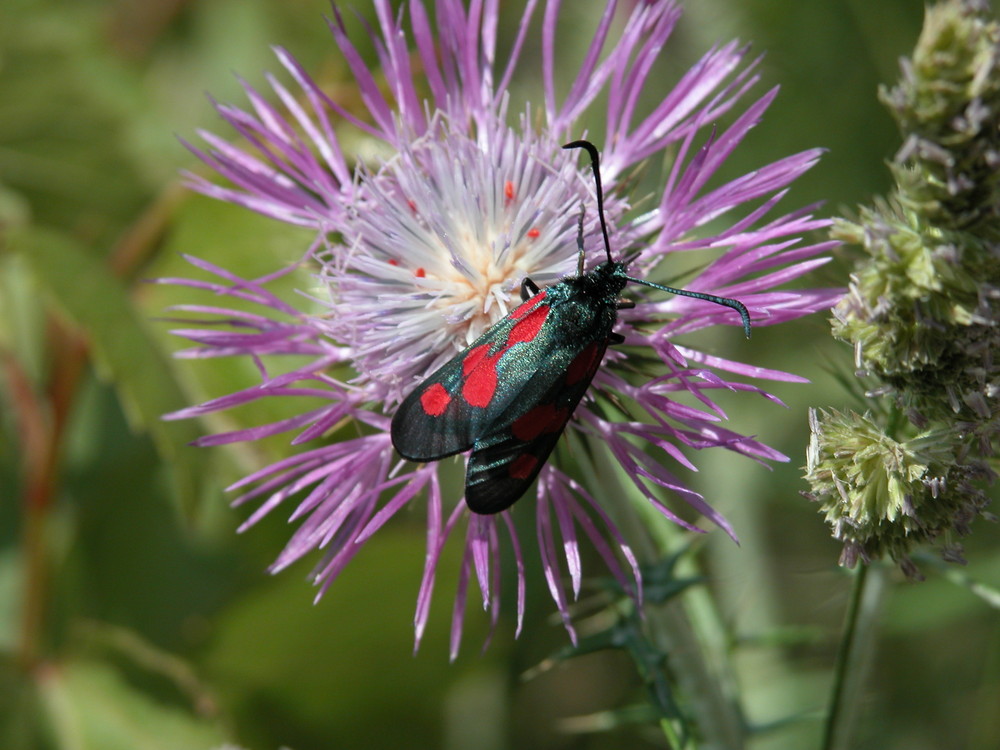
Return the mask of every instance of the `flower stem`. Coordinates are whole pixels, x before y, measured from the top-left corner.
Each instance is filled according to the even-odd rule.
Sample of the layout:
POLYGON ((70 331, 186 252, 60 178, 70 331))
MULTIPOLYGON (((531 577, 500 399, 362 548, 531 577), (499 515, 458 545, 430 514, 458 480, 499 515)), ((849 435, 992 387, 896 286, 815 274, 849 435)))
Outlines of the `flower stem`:
POLYGON ((862 563, 855 575, 851 596, 838 655, 829 708, 821 746, 822 750, 838 750, 854 746, 850 739, 862 694, 861 688, 870 667, 877 621, 881 610, 885 585, 885 571, 880 567, 871 567, 862 563))
POLYGON ((82 339, 53 317, 49 322, 47 339, 53 364, 51 381, 46 389, 39 391, 32 384, 28 375, 12 355, 4 357, 3 364, 11 387, 24 458, 22 509, 23 514, 22 551, 25 566, 21 632, 17 661, 26 670, 30 670, 38 660, 45 626, 45 615, 48 592, 50 548, 48 541, 48 524, 50 511, 58 486, 60 450, 77 386, 86 363, 87 349, 82 339))
MULTIPOLYGON (((693 587, 680 598, 659 607, 646 607, 644 620, 652 641, 670 655, 671 672, 685 695, 701 741, 705 746, 722 747, 734 750, 745 747, 745 731, 727 649, 728 640, 711 596, 701 587, 693 587)), ((623 468, 604 451, 593 451, 592 486, 600 486, 613 497, 628 497, 632 502, 613 506, 609 511, 642 564, 652 562, 690 542, 689 537, 672 523, 665 522, 625 476, 623 468)), ((683 576, 697 575, 689 559, 684 564, 683 576)), ((664 729, 664 736, 672 746, 679 746, 676 736, 664 729)), ((585 462, 580 462, 582 471, 590 471, 585 462)))

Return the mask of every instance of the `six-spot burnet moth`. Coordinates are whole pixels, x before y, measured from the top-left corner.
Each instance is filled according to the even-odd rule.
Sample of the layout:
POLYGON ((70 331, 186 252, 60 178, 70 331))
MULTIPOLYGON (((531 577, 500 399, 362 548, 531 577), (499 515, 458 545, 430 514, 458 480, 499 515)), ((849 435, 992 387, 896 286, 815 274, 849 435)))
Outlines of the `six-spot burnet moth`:
POLYGON ((465 499, 470 511, 489 515, 503 511, 520 498, 536 478, 597 371, 608 345, 624 342, 624 337, 614 332, 618 310, 634 306, 618 296, 629 282, 726 306, 739 312, 747 338, 750 334, 750 319, 745 305, 734 299, 658 285, 626 275, 626 263, 612 260, 604 210, 598 151, 592 143, 581 140, 564 145, 565 149, 582 148, 589 153, 596 184, 597 206, 607 259, 591 271, 585 272, 581 215, 577 274, 542 290, 527 277, 521 284, 522 303, 419 385, 400 405, 391 422, 391 439, 399 455, 414 461, 434 461, 472 449, 467 466, 465 499))

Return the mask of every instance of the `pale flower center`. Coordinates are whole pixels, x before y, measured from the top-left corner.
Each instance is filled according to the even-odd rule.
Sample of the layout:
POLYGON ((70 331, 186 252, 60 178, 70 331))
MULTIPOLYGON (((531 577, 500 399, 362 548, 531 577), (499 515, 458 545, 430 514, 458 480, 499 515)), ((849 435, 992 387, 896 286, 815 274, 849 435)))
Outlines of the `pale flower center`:
POLYGON ((512 307, 510 300, 520 301, 520 283, 532 271, 525 261, 532 243, 537 237, 537 232, 526 234, 506 247, 503 253, 497 251, 507 243, 507 231, 495 228, 490 229, 485 242, 467 225, 455 239, 457 247, 453 248, 462 257, 465 269, 458 269, 442 246, 441 262, 433 268, 426 269, 427 278, 439 282, 444 293, 433 302, 432 307, 441 312, 444 319, 461 323, 456 333, 460 334, 463 326, 465 335, 461 337, 467 345, 480 336, 483 331, 506 315, 512 307))
POLYGON ((347 264, 325 269, 334 297, 335 310, 327 322, 331 337, 353 348, 355 365, 364 378, 385 388, 384 398, 392 400, 478 338, 520 302, 520 285, 527 276, 543 287, 573 272, 575 267, 577 219, 587 195, 570 160, 556 167, 552 162, 553 150, 521 137, 515 145, 504 140, 513 136, 506 130, 488 147, 466 138, 429 139, 387 164, 381 173, 367 181, 369 195, 358 206, 347 264))

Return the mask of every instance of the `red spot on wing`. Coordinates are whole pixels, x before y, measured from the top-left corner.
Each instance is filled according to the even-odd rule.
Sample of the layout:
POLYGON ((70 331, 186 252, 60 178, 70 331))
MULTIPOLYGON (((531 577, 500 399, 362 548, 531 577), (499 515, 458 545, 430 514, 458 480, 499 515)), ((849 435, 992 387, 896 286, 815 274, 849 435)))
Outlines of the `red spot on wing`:
POLYGON ((540 230, 536 228, 532 228, 527 232, 527 236, 532 239, 537 239, 540 235, 540 230))
POLYGON ((489 351, 491 345, 487 343, 476 347, 469 351, 462 364, 463 374, 466 378, 462 387, 462 396, 470 406, 482 408, 486 407, 492 399, 496 390, 498 379, 496 365, 503 353, 503 349, 492 356, 489 351))
POLYGON ((469 373, 462 387, 462 396, 470 406, 484 408, 489 404, 495 394, 498 381, 496 366, 499 355, 493 356, 487 355, 483 361, 469 373))
POLYGON ((525 315, 537 304, 545 297, 546 291, 540 291, 537 295, 525 301, 520 305, 511 313, 511 318, 518 319, 525 315))
POLYGON ((532 475, 538 463, 538 458, 529 454, 522 454, 509 465, 508 472, 511 477, 517 479, 526 479, 532 475))
POLYGON ((462 364, 463 375, 468 376, 480 363, 490 348, 490 344, 486 343, 469 350, 462 364))
POLYGON ((584 350, 580 352, 567 369, 566 374, 566 385, 573 385, 594 372, 598 363, 596 361, 598 350, 596 342, 592 342, 584 350))
POLYGON ((556 432, 562 429, 569 416, 568 410, 564 408, 557 408, 551 404, 542 404, 534 408, 513 422, 511 430, 514 437, 524 442, 530 442, 542 434, 556 432))
POLYGON ((451 397, 443 386, 439 383, 433 383, 420 397, 420 402, 423 409, 426 414, 433 417, 437 417, 442 415, 451 401, 451 397))
MULTIPOLYGON (((512 328, 502 348, 492 355, 490 351, 491 343, 483 344, 472 349, 467 353, 462 363, 462 370, 465 377, 461 390, 463 398, 472 407, 484 408, 488 406, 495 395, 498 382, 497 363, 514 346, 519 343, 533 341, 547 318, 550 309, 548 305, 539 305, 522 317, 512 328)), ((533 299, 519 307, 514 317, 528 304, 534 305, 537 301, 533 299)))
POLYGON ((540 305, 518 321, 511 330, 504 349, 509 349, 518 343, 529 342, 535 338, 546 320, 550 309, 549 305, 540 305))

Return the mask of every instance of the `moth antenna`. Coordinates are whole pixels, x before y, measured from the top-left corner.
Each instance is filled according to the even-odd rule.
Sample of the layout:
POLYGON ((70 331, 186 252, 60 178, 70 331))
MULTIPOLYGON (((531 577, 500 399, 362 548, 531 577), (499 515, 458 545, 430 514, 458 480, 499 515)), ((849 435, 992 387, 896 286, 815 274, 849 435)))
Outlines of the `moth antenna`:
POLYGON ((613 262, 610 250, 609 236, 604 213, 603 198, 603 191, 600 173, 600 160, 598 150, 591 142, 584 140, 577 140, 564 145, 563 149, 581 148, 587 151, 590 157, 595 180, 598 212, 608 261, 613 262))
MULTIPOLYGON (((748 310, 742 303, 737 300, 710 294, 680 289, 661 285, 628 276, 624 276, 628 281, 674 294, 707 301, 731 308, 739 313, 746 337, 749 339, 751 334, 751 322, 748 310)), ((563 149, 581 148, 587 151, 590 156, 595 179, 598 211, 608 261, 613 262, 610 250, 610 245, 603 204, 603 191, 600 173, 600 162, 598 150, 591 142, 584 140, 577 140, 564 145, 563 149)), ((578 241, 582 244, 582 238, 578 241)))
POLYGON ((625 278, 630 282, 668 292, 673 294, 706 301, 731 308, 739 313, 746 338, 751 339, 751 320, 747 309, 744 304, 737 300, 716 295, 671 287, 650 282, 637 278, 626 276, 625 278))

